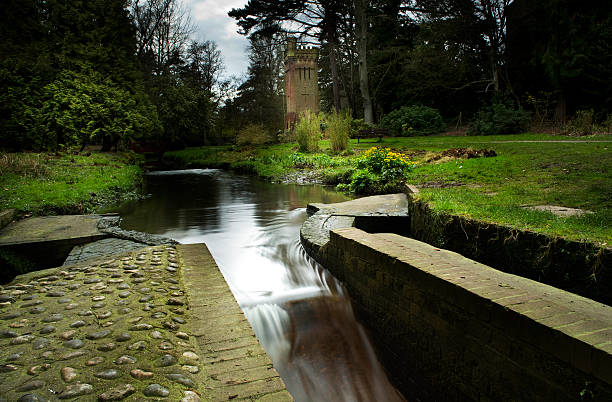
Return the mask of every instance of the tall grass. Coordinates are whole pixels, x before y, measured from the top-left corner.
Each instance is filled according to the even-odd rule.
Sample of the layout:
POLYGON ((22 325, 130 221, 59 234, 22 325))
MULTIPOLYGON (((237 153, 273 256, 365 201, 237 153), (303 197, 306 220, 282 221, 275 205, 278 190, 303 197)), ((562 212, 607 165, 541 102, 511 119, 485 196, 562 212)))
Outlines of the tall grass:
POLYGON ((334 110, 332 114, 328 118, 327 127, 326 131, 329 137, 332 150, 334 153, 338 153, 347 149, 349 142, 349 136, 352 118, 349 111, 337 112, 334 110))
POLYGON ((22 177, 38 178, 45 177, 50 173, 50 170, 46 164, 48 161, 48 157, 41 154, 31 153, 0 153, 0 176, 12 174, 22 177))
POLYGON ((319 142, 321 138, 321 124, 323 120, 323 116, 318 113, 313 113, 308 110, 305 112, 300 114, 300 117, 295 129, 298 145, 301 152, 315 152, 319 151, 319 142))

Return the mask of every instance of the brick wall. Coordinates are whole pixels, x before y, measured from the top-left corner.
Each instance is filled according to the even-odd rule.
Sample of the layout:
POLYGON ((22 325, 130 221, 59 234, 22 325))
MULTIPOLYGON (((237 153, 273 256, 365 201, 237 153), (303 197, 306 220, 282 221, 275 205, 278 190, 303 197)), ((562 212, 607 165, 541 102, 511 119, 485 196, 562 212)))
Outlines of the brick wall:
POLYGON ((527 279, 501 272, 452 252, 436 248, 425 243, 392 234, 370 234, 355 228, 333 229, 328 243, 319 250, 319 260, 346 285, 359 315, 369 328, 385 365, 402 392, 408 397, 429 400, 529 400, 612 400, 612 307, 527 279))

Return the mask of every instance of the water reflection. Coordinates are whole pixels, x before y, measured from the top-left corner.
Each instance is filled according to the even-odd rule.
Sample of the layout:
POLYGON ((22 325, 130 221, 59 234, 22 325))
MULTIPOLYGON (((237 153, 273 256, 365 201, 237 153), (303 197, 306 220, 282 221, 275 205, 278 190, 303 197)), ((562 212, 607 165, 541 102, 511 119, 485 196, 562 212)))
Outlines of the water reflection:
POLYGON ((301 247, 298 240, 299 228, 306 217, 305 206, 310 202, 328 203, 346 201, 346 196, 319 186, 276 185, 222 171, 204 170, 161 172, 148 176, 146 186, 151 198, 125 205, 118 211, 122 215, 124 228, 164 235, 185 243, 206 242, 258 337, 296 401, 392 401, 403 399, 389 383, 374 353, 363 328, 356 322, 349 302, 340 283, 327 271, 309 259, 301 247))

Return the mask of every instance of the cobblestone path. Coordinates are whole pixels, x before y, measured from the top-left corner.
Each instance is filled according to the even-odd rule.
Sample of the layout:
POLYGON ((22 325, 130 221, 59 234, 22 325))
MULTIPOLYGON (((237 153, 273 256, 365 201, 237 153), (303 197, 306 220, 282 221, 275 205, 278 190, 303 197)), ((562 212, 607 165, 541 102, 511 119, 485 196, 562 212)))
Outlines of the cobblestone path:
MULTIPOLYGON (((90 260, 83 264, 50 269, 20 276, 0 290, 0 400, 15 401, 76 400, 82 401, 151 400, 191 401, 220 399, 218 394, 208 395, 210 376, 206 375, 200 353, 197 339, 193 335, 192 324, 201 320, 190 312, 178 251, 170 245, 144 248, 115 258, 90 260)), ((239 394, 233 394, 231 399, 241 399, 239 394)))

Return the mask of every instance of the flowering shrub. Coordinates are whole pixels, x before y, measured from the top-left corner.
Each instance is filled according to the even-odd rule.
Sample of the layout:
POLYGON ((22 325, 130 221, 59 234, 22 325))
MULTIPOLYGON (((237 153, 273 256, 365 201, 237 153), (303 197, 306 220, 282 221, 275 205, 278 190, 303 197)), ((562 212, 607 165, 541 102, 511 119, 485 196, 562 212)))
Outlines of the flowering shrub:
POLYGON ((365 152, 357 161, 357 168, 369 170, 374 173, 390 176, 402 176, 406 169, 415 167, 416 163, 411 161, 404 155, 393 151, 387 148, 372 147, 365 152))
POLYGON ((342 188, 358 193, 365 194, 370 194, 399 191, 399 190, 408 170, 416 167, 416 163, 411 161, 404 155, 386 148, 372 147, 363 154, 357 161, 356 165, 357 169, 351 178, 351 183, 342 188))

